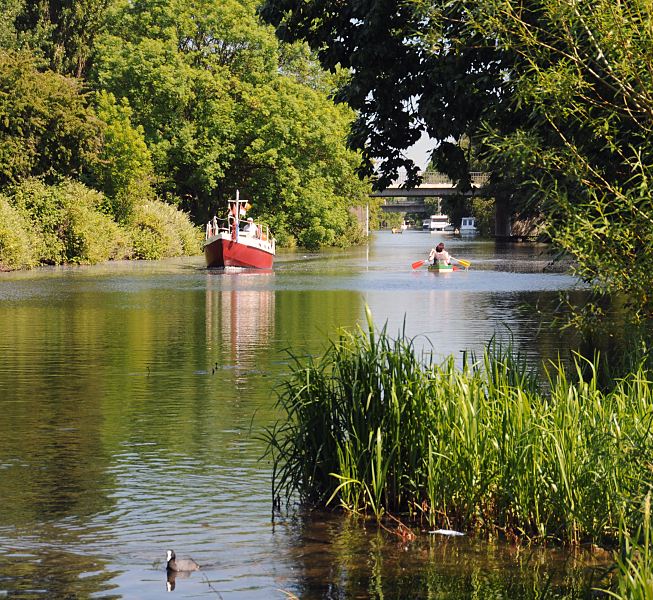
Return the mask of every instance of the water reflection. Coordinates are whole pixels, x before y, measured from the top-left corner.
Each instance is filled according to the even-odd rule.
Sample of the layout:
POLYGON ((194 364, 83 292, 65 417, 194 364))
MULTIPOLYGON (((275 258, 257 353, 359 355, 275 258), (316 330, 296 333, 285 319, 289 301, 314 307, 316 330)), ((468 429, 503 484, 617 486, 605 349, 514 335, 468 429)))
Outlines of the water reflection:
POLYGON ((536 251, 497 252, 487 242, 451 240, 452 255, 471 260, 476 269, 441 278, 425 271, 413 272, 409 264, 424 255, 434 240, 406 233, 402 236, 377 236, 369 248, 330 251, 319 254, 280 253, 273 273, 206 273, 202 258, 152 263, 119 263, 79 269, 50 269, 0 276, 0 518, 0 589, 10 596, 30 598, 159 598, 174 582, 176 595, 189 597, 284 598, 282 589, 303 598, 400 597, 530 597, 550 579, 563 597, 574 598, 577 568, 549 554, 538 563, 501 546, 467 540, 451 543, 423 537, 406 548, 371 528, 330 515, 294 516, 271 527, 270 461, 262 461, 262 432, 277 420, 274 388, 288 371, 288 349, 299 355, 320 354, 339 328, 364 323, 366 303, 380 326, 387 321, 391 334, 403 328, 443 355, 467 349, 481 350, 497 329, 508 328, 520 348, 535 360, 567 350, 574 340, 542 326, 555 318, 557 291, 575 285, 567 275, 541 273, 546 259, 536 251), (203 569, 190 579, 167 581, 163 557, 168 546, 193 556, 203 569))
POLYGON ((356 519, 340 518, 326 514, 299 516, 286 525, 292 538, 291 551, 299 581, 290 591, 302 599, 391 598, 432 598, 458 600, 462 598, 514 598, 525 599, 562 598, 568 600, 586 598, 588 586, 604 573, 605 562, 598 561, 588 553, 571 554, 555 549, 527 549, 474 538, 449 538, 435 537, 422 533, 415 542, 405 543, 370 525, 366 526, 356 519))
POLYGON ((234 364, 249 367, 256 365, 256 354, 253 350, 257 347, 266 347, 274 334, 275 294, 270 290, 242 290, 234 289, 225 291, 206 289, 206 338, 209 343, 219 345, 227 351, 222 354, 234 364))
POLYGON ((177 572, 171 571, 167 571, 166 576, 166 591, 171 592, 175 590, 177 580, 182 580, 191 578, 192 573, 183 571, 177 572))
POLYGON ((112 593, 118 586, 110 581, 114 575, 106 571, 107 561, 83 551, 77 552, 69 552, 62 548, 52 551, 50 547, 45 547, 19 551, 5 546, 4 542, 0 554, 0 594, 12 598, 88 598, 98 592, 102 592, 102 598, 112 600, 124 597, 119 593, 112 593))

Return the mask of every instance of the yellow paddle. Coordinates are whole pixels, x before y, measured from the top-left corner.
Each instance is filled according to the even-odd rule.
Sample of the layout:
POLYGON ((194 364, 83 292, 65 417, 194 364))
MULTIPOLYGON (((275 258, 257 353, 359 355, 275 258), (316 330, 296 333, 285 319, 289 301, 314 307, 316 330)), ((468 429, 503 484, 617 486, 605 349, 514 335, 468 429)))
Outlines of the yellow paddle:
MULTIPOLYGON (((452 256, 449 257, 462 265, 466 268, 470 267, 472 263, 466 260, 456 258, 452 256)), ((420 267, 425 263, 428 262, 425 260, 419 260, 417 261, 412 263, 411 268, 416 269, 420 267)))
POLYGON ((470 267, 472 263, 466 260, 456 258, 452 256, 449 257, 462 265, 466 268, 470 267))

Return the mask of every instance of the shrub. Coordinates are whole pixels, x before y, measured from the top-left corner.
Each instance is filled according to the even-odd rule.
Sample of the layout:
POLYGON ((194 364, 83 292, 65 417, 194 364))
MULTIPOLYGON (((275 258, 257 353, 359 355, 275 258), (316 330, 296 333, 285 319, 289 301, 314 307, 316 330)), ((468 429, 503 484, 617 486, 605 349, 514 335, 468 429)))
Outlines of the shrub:
POLYGON ((130 246, 128 236, 110 217, 83 205, 68 204, 62 213, 65 220, 65 226, 63 230, 66 261, 71 263, 86 264, 92 264, 118 258, 127 258, 130 253, 130 246))
POLYGON ((201 231, 192 224, 187 215, 174 207, 156 199, 135 208, 130 229, 135 258, 150 259, 159 259, 173 256, 198 254, 200 250, 201 231))
POLYGON ((90 264, 113 259, 134 258, 154 259, 200 253, 201 231, 189 221, 188 215, 161 201, 151 201, 135 207, 130 223, 120 226, 107 212, 107 201, 103 194, 78 182, 65 180, 51 187, 38 179, 27 179, 14 188, 12 198, 5 201, 3 212, 10 216, 3 219, 4 242, 0 242, 7 246, 6 254, 17 255, 16 246, 22 246, 22 253, 32 250, 33 258, 7 258, 5 268, 18 268, 36 263, 55 264, 71 263, 90 264), (19 237, 22 230, 30 239, 19 237))
POLYGON ((110 217, 101 211, 104 201, 104 196, 78 182, 67 180, 51 187, 37 179, 31 179, 23 182, 14 189, 13 203, 25 220, 29 220, 33 230, 40 243, 35 245, 40 249, 38 258, 40 262, 50 264, 74 263, 83 264, 91 264, 115 258, 126 258, 131 252, 126 234, 110 217))
POLYGON ((49 264, 60 264, 65 262, 65 248, 64 241, 60 234, 63 219, 61 203, 57 195, 55 187, 46 185, 39 179, 34 178, 23 181, 13 189, 13 204, 30 223, 39 241, 39 262, 49 264))
POLYGON ((33 267, 38 264, 38 239, 33 233, 29 223, 20 212, 13 207, 6 197, 0 196, 0 270, 9 270, 33 267))

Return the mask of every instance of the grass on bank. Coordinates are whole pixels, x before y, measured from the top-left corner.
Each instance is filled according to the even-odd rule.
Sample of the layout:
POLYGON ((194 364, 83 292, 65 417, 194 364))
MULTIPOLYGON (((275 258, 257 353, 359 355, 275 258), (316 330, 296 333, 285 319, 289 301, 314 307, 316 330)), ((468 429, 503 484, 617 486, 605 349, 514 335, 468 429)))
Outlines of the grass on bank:
POLYGON ((495 345, 488 348, 482 359, 457 368, 453 358, 434 365, 417 353, 412 341, 402 335, 392 340, 384 330, 375 332, 370 316, 367 331, 343 332, 320 358, 297 359, 278 396, 285 418, 267 432, 268 450, 274 461, 274 496, 297 497, 301 502, 319 506, 336 506, 381 520, 387 513, 435 527, 499 534, 524 540, 609 545, 618 541, 620 527, 634 532, 641 520, 640 504, 651 487, 653 468, 653 384, 645 367, 639 367, 608 390, 599 388, 595 364, 577 356, 568 370, 560 364, 548 365, 546 385, 519 358, 495 345))

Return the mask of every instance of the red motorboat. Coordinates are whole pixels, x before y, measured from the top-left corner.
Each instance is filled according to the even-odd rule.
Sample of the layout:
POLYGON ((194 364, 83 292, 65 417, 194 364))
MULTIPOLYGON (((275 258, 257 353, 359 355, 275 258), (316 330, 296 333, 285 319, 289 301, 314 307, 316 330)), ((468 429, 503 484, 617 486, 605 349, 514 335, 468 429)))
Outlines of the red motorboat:
POLYGON ((267 226, 255 223, 252 218, 245 219, 244 215, 250 206, 247 200, 240 200, 238 191, 235 200, 228 201, 228 219, 219 219, 215 217, 206 225, 206 237, 204 245, 205 260, 208 268, 230 267, 239 267, 265 269, 271 269, 276 250, 275 240, 271 235, 267 226))

